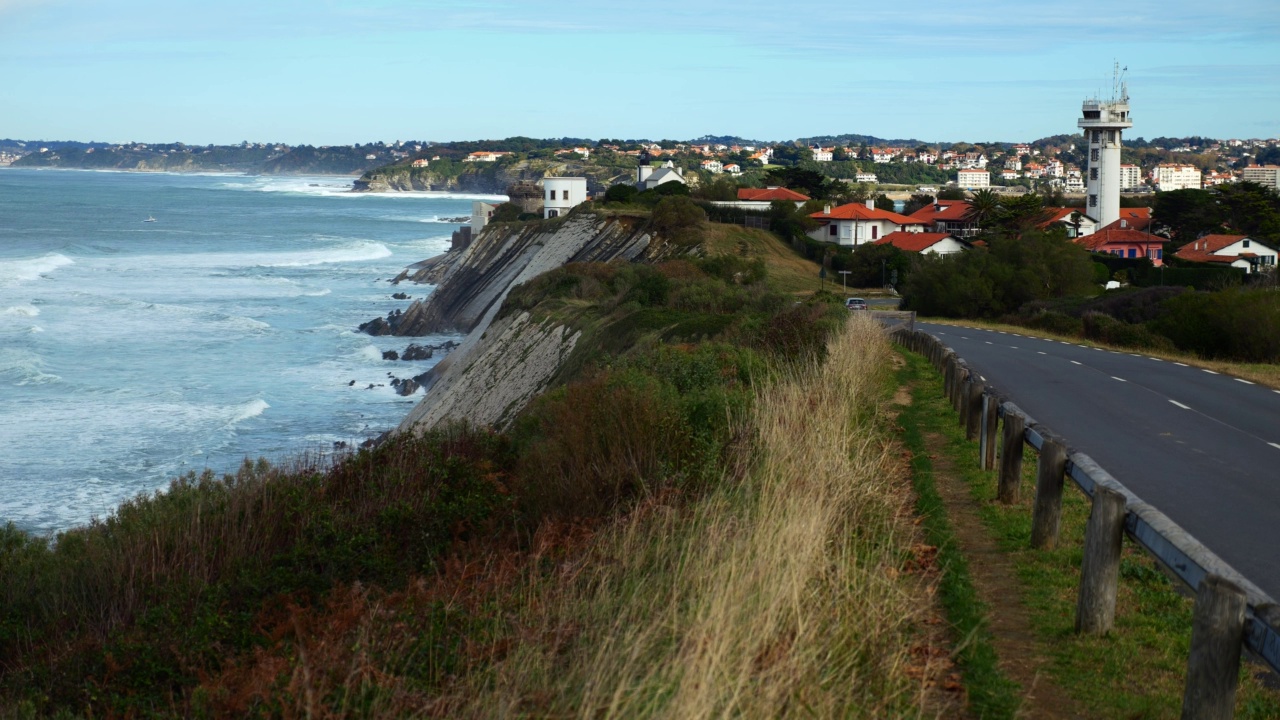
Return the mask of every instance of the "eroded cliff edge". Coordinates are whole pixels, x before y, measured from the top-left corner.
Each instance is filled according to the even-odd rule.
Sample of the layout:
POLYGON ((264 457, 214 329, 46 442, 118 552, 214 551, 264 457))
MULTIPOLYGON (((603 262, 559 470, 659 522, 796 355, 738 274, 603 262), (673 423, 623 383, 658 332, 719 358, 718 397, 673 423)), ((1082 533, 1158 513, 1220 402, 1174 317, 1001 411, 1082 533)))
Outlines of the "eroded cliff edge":
POLYGON ((423 431, 449 419, 505 428, 532 398, 547 388, 582 335, 564 322, 548 319, 536 320, 524 311, 497 316, 511 289, 548 271, 571 262, 655 262, 683 250, 652 236, 643 217, 576 212, 559 221, 524 224, 497 224, 485 229, 468 247, 448 253, 430 264, 428 277, 439 281, 431 296, 384 322, 395 335, 419 335, 454 330, 469 333, 459 347, 432 369, 427 378, 425 395, 395 432, 423 431))

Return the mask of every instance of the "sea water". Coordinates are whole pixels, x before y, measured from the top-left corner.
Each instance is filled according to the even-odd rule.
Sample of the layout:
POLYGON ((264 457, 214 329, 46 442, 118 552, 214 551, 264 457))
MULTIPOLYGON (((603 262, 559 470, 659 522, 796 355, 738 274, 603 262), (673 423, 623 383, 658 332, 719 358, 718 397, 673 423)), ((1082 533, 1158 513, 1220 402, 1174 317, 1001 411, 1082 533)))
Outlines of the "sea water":
POLYGON ((370 337, 357 331, 358 324, 410 303, 390 297, 397 291, 424 298, 431 287, 387 282, 407 265, 446 251, 454 224, 446 220, 469 214, 472 196, 414 193, 379 195, 349 193, 350 179, 86 172, 0 169, 0 520, 36 533, 60 530, 106 515, 124 499, 167 486, 170 479, 194 470, 234 471, 247 457, 283 461, 303 453, 332 452, 337 443, 355 445, 395 426, 420 396, 400 397, 390 385, 391 376, 405 378, 424 372, 441 357, 419 362, 383 360, 383 351, 459 339, 448 335, 413 338, 370 337))

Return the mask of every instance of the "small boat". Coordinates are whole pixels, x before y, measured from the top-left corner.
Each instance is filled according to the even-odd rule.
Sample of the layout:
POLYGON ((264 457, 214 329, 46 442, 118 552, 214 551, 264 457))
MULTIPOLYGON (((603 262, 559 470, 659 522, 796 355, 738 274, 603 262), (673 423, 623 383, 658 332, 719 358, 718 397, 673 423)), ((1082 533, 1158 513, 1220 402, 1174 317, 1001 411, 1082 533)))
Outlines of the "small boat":
POLYGON ((156 222, 156 220, 153 216, 150 216, 145 220, 143 222, 151 223, 152 222, 156 222))

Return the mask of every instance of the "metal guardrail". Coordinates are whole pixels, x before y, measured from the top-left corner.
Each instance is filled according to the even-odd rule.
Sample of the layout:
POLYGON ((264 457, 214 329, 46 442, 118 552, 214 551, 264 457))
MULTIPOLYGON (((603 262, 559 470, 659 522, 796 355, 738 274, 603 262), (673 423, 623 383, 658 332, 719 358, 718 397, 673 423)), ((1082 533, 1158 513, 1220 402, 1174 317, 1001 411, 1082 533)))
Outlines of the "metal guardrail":
MULTIPOLYGON (((1201 685, 1192 686, 1198 663, 1196 632, 1200 630, 1202 606, 1213 604, 1202 600, 1204 588, 1226 580, 1246 601, 1240 624, 1228 618, 1226 642, 1241 644, 1280 674, 1280 609, 1275 600, 1153 506, 1147 504, 1084 453, 1067 449, 1063 473, 1092 501, 1101 488, 1123 497, 1123 532, 1167 568, 1180 581, 1197 594, 1197 619, 1192 641, 1192 657, 1189 662, 1188 685, 1184 699, 1184 717, 1197 717, 1210 706, 1203 703, 1206 691, 1201 685)), ((1049 440, 1066 448, 1067 442, 991 389, 971 378, 966 363, 934 336, 920 330, 893 330, 893 339, 928 358, 944 376, 944 387, 966 426, 979 429, 983 467, 995 457, 994 418, 988 418, 988 398, 993 398, 998 414, 1008 428, 1010 418, 1021 419, 1023 442, 1041 452, 1049 440), (981 408, 972 407, 972 395, 982 398, 981 408), (982 420, 966 418, 965 413, 981 413, 982 420)), ((1234 683, 1227 698, 1213 696, 1213 711, 1229 708, 1234 696, 1234 683)), ((1216 676, 1233 678, 1239 673, 1217 670, 1216 676)), ((1021 446, 1015 452, 1021 456, 1021 446)))

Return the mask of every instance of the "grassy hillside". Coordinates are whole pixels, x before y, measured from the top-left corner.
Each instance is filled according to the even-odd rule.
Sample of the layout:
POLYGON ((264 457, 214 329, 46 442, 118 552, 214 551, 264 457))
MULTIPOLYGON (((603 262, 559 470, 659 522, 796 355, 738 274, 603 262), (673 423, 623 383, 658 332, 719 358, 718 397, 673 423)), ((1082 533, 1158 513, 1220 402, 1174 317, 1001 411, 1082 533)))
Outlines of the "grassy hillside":
POLYGON ((762 260, 768 268, 770 286, 781 292, 809 295, 820 288, 819 265, 799 255, 774 234, 765 230, 744 227, 728 224, 708 224, 704 237, 704 247, 708 255, 731 255, 751 260, 762 260))
POLYGON ((507 309, 572 323, 585 337, 554 388, 527 409, 509 434, 459 426, 392 440, 329 464, 301 458, 287 468, 249 462, 233 476, 185 476, 163 493, 136 498, 103 520, 44 541, 6 527, 0 537, 0 716, 244 716, 485 717, 495 714, 640 716, 773 715, 860 708, 867 717, 915 712, 926 677, 908 670, 918 580, 909 573, 911 530, 902 524, 902 487, 888 470, 876 372, 887 349, 879 333, 832 302, 797 303, 767 280, 779 246, 766 235, 712 227, 714 242, 746 242, 749 257, 725 254, 652 266, 579 264, 553 271, 512 292, 507 309))

